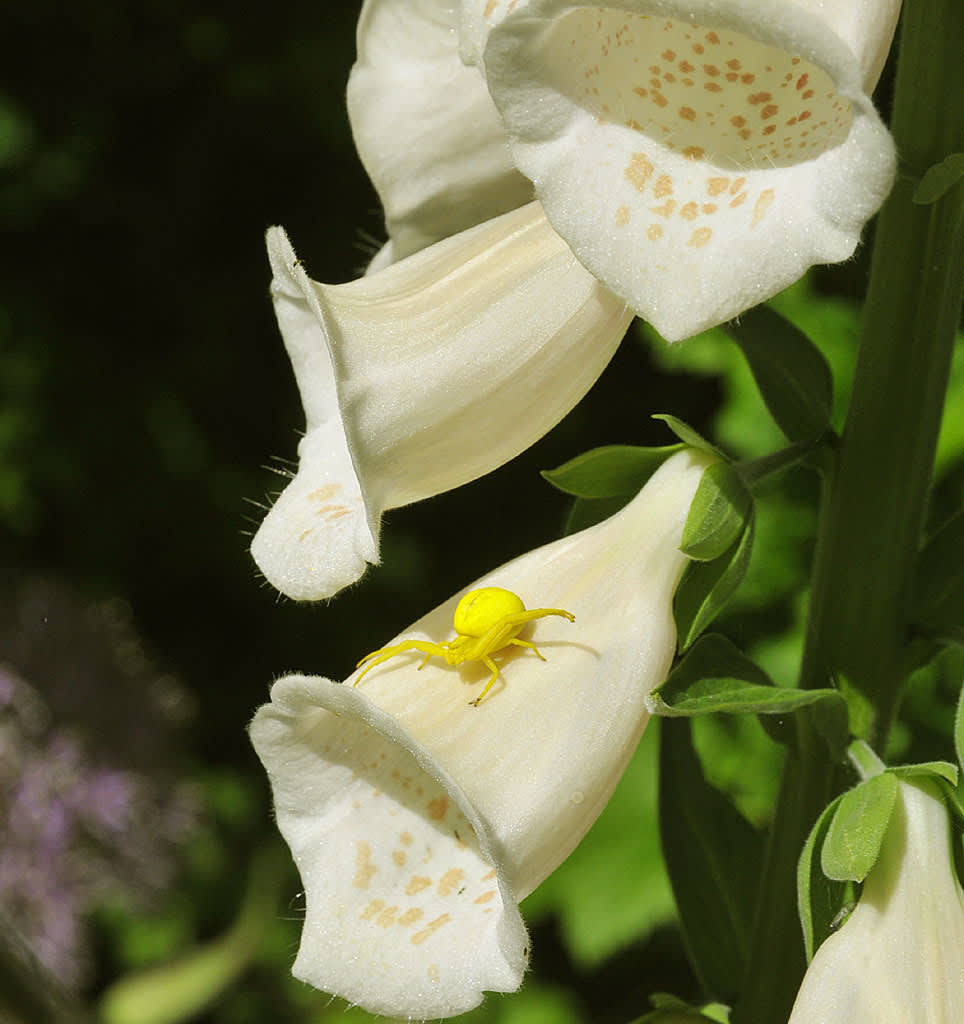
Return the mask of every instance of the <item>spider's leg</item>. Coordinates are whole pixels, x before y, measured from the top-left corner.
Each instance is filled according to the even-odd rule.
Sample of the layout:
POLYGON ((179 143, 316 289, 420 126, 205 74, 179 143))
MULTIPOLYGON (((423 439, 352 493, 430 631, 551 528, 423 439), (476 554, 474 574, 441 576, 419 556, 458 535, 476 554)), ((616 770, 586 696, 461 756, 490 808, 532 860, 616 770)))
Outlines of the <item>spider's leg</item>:
POLYGON ((516 638, 511 638, 505 646, 513 645, 531 649, 541 660, 546 661, 547 659, 541 653, 534 643, 516 638))
POLYGON ((479 659, 491 670, 492 674, 482 692, 475 698, 469 702, 469 706, 478 706, 481 701, 492 687, 498 678, 499 674, 498 668, 488 655, 484 655, 479 659))
POLYGON ((576 618, 572 613, 563 609, 547 608, 538 608, 510 614, 505 616, 500 620, 499 624, 513 626, 523 624, 536 619, 553 615, 565 618, 571 622, 576 618))
POLYGON ((368 663, 363 671, 356 679, 352 685, 355 686, 369 670, 397 655, 409 650, 417 650, 423 652, 426 656, 425 660, 434 655, 444 657, 441 646, 428 641, 418 640, 407 640, 393 646, 377 650, 368 654, 359 661, 356 667, 368 663))

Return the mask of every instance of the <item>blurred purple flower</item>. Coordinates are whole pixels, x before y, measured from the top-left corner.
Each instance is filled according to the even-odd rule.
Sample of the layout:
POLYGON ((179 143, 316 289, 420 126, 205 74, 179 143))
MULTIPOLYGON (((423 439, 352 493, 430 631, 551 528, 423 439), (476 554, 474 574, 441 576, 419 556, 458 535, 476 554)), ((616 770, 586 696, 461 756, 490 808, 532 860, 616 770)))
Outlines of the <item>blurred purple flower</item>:
MULTIPOLYGON (((19 657, 17 668, 0 660, 0 868, 0 919, 17 929, 38 960, 51 971, 65 988, 81 988, 92 967, 86 918, 92 911, 110 901, 139 907, 169 884, 175 868, 178 849, 193 831, 199 815, 198 800, 189 787, 165 781, 174 773, 165 772, 156 738, 144 771, 132 770, 126 749, 98 727, 103 703, 124 703, 115 673, 104 671, 99 694, 87 692, 95 724, 64 712, 57 690, 90 672, 92 658, 80 658, 67 674, 60 667, 19 657), (39 671, 50 688, 43 696, 22 677, 39 671), (93 738, 112 755, 109 762, 94 746, 93 738)), ((77 650, 89 655, 98 648, 96 632, 84 627, 81 616, 64 615, 60 622, 73 621, 85 635, 77 650)), ((14 645, 1 645, 4 656, 17 653, 14 645)), ((164 723, 154 718, 155 732, 164 733, 164 723)), ((125 679, 142 686, 151 679, 125 679)))

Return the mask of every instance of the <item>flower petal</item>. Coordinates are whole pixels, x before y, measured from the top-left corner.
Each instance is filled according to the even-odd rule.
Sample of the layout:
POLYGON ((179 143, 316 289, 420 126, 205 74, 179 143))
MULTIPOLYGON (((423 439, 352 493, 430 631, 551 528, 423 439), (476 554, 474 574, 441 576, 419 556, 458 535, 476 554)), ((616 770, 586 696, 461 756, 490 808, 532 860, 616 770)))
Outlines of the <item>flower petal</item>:
POLYGON ((877 863, 867 878, 858 905, 840 929, 820 946, 807 972, 791 1014, 790 1024, 950 1024, 964 1020, 964 891, 957 880, 951 858, 951 841, 947 808, 932 782, 900 782, 898 796, 877 863))
POLYGON ((268 515, 252 544, 252 555, 267 579, 289 596, 303 600, 331 596, 375 560, 382 511, 429 497, 487 473, 533 444, 578 402, 606 366, 633 316, 622 302, 599 285, 549 226, 535 203, 432 246, 379 272, 342 286, 319 285, 308 278, 280 228, 268 232, 276 312, 305 406, 307 426, 298 474, 268 515))
POLYGON ((491 29, 484 55, 487 83, 506 124, 516 165, 533 180, 548 217, 585 265, 670 340, 677 340, 733 316, 784 288, 814 263, 843 260, 853 252, 865 220, 879 207, 892 181, 896 161, 891 140, 862 89, 861 69, 853 52, 821 18, 794 5, 730 0, 647 3, 613 0, 604 8, 577 7, 563 0, 529 0, 491 29))
POLYGON ((291 675, 273 685, 272 703, 258 711, 250 735, 271 779, 278 824, 291 849, 306 891, 306 917, 293 973, 300 979, 378 1013, 426 1018, 447 1016, 469 1010, 481 1001, 483 991, 514 991, 520 983, 527 959, 527 938, 518 910, 495 866, 483 824, 459 789, 390 716, 374 707, 357 690, 322 679, 291 675))
POLYGON ((384 205, 393 259, 399 259, 437 241, 532 200, 532 185, 513 165, 501 121, 478 70, 464 66, 459 59, 455 14, 444 0, 366 0, 357 28, 358 56, 350 76, 347 95, 349 114, 358 151, 384 205))
MULTIPOLYGON (((676 646, 671 597, 687 560, 678 549, 689 507, 710 455, 686 450, 666 462, 631 504, 607 522, 519 557, 472 585, 512 588, 530 606, 565 607, 576 614, 575 624, 553 617, 536 620, 526 634, 547 660, 517 647, 498 653, 503 678, 477 707, 468 704, 488 679, 489 670, 473 662, 456 669, 416 651, 395 656, 359 678, 358 671, 342 685, 298 676, 280 680, 251 725, 251 738, 271 778, 279 827, 291 846, 305 885, 308 913, 296 974, 378 1012, 423 1017, 446 1016, 475 1006, 483 989, 508 990, 520 982, 527 946, 516 904, 567 856, 603 809, 649 718, 644 697, 668 672, 676 646), (435 928, 417 944, 416 933, 435 928)), ((459 593, 396 638, 448 639, 459 593)))

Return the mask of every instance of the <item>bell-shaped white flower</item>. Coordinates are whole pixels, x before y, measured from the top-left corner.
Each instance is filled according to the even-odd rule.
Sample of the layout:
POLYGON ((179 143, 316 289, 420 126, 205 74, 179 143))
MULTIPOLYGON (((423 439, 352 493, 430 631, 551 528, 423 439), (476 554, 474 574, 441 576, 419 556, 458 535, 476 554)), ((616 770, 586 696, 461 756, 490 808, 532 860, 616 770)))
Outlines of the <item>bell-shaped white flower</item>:
POLYGON ((880 205, 894 177, 893 143, 868 99, 892 39, 900 0, 612 0, 592 7, 567 0, 461 0, 461 58, 477 65, 484 81, 471 82, 458 67, 452 5, 441 0, 368 0, 359 29, 358 87, 349 108, 359 149, 387 209, 389 228, 405 252, 420 233, 437 238, 445 220, 434 216, 470 191, 478 200, 458 207, 465 216, 481 216, 501 197, 496 184, 510 167, 484 87, 501 115, 513 165, 530 179, 550 221, 590 271, 672 342, 732 317, 795 281, 811 264, 846 260, 854 251, 864 224, 880 205), (433 127, 443 120, 444 98, 432 86, 442 70, 457 83, 444 125, 430 143, 420 144, 416 128, 425 109, 433 127), (466 175, 454 156, 474 147, 478 123, 479 172, 466 175), (412 87, 410 103, 393 98, 402 80, 412 87), (373 59, 395 47, 392 61, 373 59), (399 159, 399 173, 385 171, 399 159))
POLYGON ((491 471, 532 445, 579 401, 608 363, 633 315, 586 271, 547 222, 535 202, 438 243, 380 271, 345 285, 329 286, 310 281, 280 228, 268 231, 268 249, 273 272, 272 292, 279 325, 295 372, 306 415, 306 432, 299 446, 299 471, 262 522, 250 549, 260 569, 273 585, 293 599, 324 599, 359 578, 378 557, 379 524, 383 511, 432 496, 491 471))
POLYGON ((791 1015, 790 1024, 957 1024, 964 1019, 964 892, 954 872, 948 812, 933 781, 900 782, 898 796, 877 862, 866 879, 857 907, 839 930, 819 947, 804 979, 791 1015))
MULTIPOLYGON (((520 596, 528 606, 567 609, 576 621, 554 615, 537 619, 522 635, 546 660, 524 646, 506 647, 494 655, 502 676, 478 706, 470 706, 491 675, 478 661, 455 667, 416 651, 400 653, 343 683, 297 675, 280 679, 251 724, 251 739, 270 777, 279 828, 290 846, 306 892, 306 917, 294 972, 299 978, 378 1013, 422 1019, 455 1015, 478 1004, 484 991, 512 991, 519 985, 527 962, 528 940, 517 906, 572 850, 604 807, 647 723, 646 694, 668 674, 676 643, 671 599, 687 560, 678 549, 689 507, 710 455, 687 449, 668 460, 627 507, 604 523, 527 553, 471 585, 503 587, 520 596)), ((458 593, 396 638, 442 643, 451 637, 458 593)))
POLYGON ((390 242, 376 260, 375 269, 406 256, 426 246, 533 200, 533 185, 514 167, 500 117, 478 72, 456 59, 458 17, 454 4, 435 0, 367 1, 362 8, 357 31, 357 56, 349 80, 347 94, 348 109, 358 153, 383 202, 390 242))

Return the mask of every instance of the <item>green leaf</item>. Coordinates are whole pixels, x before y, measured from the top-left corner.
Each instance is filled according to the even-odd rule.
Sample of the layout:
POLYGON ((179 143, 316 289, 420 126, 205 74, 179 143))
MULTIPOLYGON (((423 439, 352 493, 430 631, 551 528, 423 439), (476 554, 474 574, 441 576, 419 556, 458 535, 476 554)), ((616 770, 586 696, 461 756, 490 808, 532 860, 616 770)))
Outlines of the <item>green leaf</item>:
POLYGON ((742 534, 752 507, 752 497, 741 477, 730 464, 721 461, 712 464, 704 470, 684 527, 680 549, 688 557, 699 560, 712 560, 724 554, 742 534))
POLYGON ((579 497, 596 499, 636 494, 666 459, 682 449, 683 444, 651 448, 625 445, 609 445, 590 450, 575 457, 553 470, 543 470, 541 474, 549 483, 565 493, 579 497))
POLYGON ((266 929, 277 913, 277 902, 287 859, 278 846, 260 850, 254 857, 242 906, 234 925, 223 935, 188 952, 179 959, 124 976, 110 986, 103 995, 99 1009, 99 1018, 106 1024, 174 1024, 194 1018, 225 990, 258 952, 266 929))
POLYGON ((876 862, 897 795, 897 777, 888 771, 865 780, 843 795, 830 824, 821 853, 821 866, 827 877, 839 881, 863 881, 876 862))
POLYGON ((665 422, 672 432, 685 444, 703 451, 720 456, 722 453, 715 447, 707 441, 696 431, 683 421, 669 414, 653 414, 652 418, 665 422))
POLYGON ((830 824, 843 797, 839 796, 828 805, 815 823, 805 843, 798 862, 797 875, 797 894, 798 910, 803 930, 807 960, 811 960, 816 950, 832 930, 832 925, 841 907, 846 887, 844 883, 827 878, 820 868, 820 859, 814 854, 822 847, 830 824))
POLYGON ((961 643, 958 638, 964 633, 964 513, 958 513, 930 538, 918 557, 912 600, 911 620, 927 633, 940 639, 961 643))
POLYGON ((918 205, 929 205, 940 199, 946 192, 957 184, 964 176, 964 153, 953 153, 940 162, 932 166, 926 171, 914 192, 912 202, 918 205))
POLYGON ((763 839, 720 792, 706 782, 686 723, 664 720, 661 724, 660 777, 660 827, 664 853, 681 920, 681 928, 696 974, 707 993, 723 1001, 732 1001, 747 964, 757 887, 762 865, 763 839))
POLYGON ((767 306, 759 306, 724 326, 727 332, 739 346, 748 364, 768 410, 790 442, 812 438, 831 429, 833 382, 828 364, 822 353, 803 332, 767 306))
POLYGON ((674 603, 674 612, 679 638, 679 650, 686 650, 707 627, 722 609, 739 585, 746 573, 752 547, 754 527, 751 513, 741 538, 720 558, 707 562, 690 562, 677 588, 674 603))
POLYGON ((725 638, 717 634, 711 634, 698 640, 662 685, 653 691, 650 701, 654 713, 667 717, 687 717, 711 713, 750 714, 787 714, 821 702, 835 705, 837 714, 845 718, 846 710, 840 694, 831 689, 804 690, 774 686, 770 678, 725 638))

